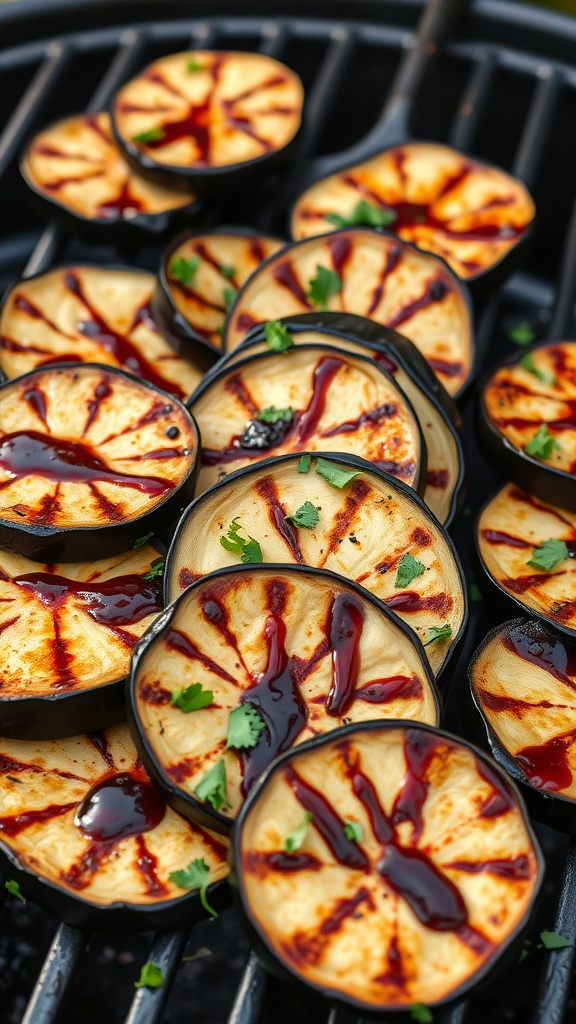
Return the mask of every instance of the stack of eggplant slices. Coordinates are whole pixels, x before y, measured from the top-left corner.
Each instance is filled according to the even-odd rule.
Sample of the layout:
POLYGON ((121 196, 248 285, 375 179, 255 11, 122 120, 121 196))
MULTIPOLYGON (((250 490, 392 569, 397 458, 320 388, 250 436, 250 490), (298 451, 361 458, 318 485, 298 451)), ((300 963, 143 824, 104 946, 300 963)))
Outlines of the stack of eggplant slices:
POLYGON ((418 1009, 418 1020, 479 984, 504 960, 517 957, 543 877, 542 858, 513 775, 541 814, 570 829, 576 796, 576 561, 576 343, 545 345, 494 372, 482 391, 482 431, 487 448, 506 463, 511 480, 483 509, 478 524, 480 556, 493 581, 533 616, 507 623, 488 637, 472 663, 473 714, 486 752, 439 729, 442 705, 438 682, 466 627, 467 587, 448 529, 460 508, 464 471, 456 399, 471 379, 475 357, 469 289, 504 269, 535 217, 533 202, 521 182, 437 144, 405 144, 309 186, 292 207, 290 242, 243 227, 213 226, 221 199, 285 178, 297 158, 304 90, 294 71, 262 54, 195 50, 162 57, 120 88, 107 111, 68 117, 35 135, 22 158, 21 172, 47 216, 79 236, 129 245, 177 228, 155 275, 130 266, 65 265, 11 285, 0 309, 0 736, 0 861, 10 891, 81 927, 170 928, 213 915, 233 896, 259 955, 276 975, 366 1013, 418 1009))

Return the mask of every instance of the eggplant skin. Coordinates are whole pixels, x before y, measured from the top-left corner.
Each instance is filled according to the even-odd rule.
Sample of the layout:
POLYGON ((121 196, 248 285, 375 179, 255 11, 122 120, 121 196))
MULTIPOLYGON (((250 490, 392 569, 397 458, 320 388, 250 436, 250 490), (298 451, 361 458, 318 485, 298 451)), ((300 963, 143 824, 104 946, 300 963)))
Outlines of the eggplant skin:
POLYGON ((406 626, 366 592, 334 574, 302 566, 244 566, 225 568, 198 581, 177 599, 159 625, 147 633, 133 662, 129 701, 133 735, 143 762, 174 808, 193 820, 212 822, 214 828, 228 828, 255 776, 280 750, 351 721, 398 718, 439 724, 439 699, 425 655, 406 626), (267 723, 274 723, 248 754, 225 749, 230 714, 247 701, 267 723), (225 767, 228 804, 218 813, 193 795, 202 778, 222 757, 225 767), (187 687, 189 679, 213 694, 210 705, 186 715, 172 700, 175 692, 187 687), (281 665, 263 688, 258 682, 272 657, 272 635, 286 655, 293 678, 289 687, 281 665), (338 629, 355 637, 339 653, 338 629))
POLYGON ((265 963, 278 974, 369 1015, 408 1008, 416 1002, 437 1007, 460 997, 513 955, 530 918, 543 877, 544 863, 517 790, 493 762, 461 739, 421 725, 403 722, 351 725, 291 750, 272 765, 245 802, 235 829, 231 881, 237 903, 265 963), (305 811, 312 815, 300 847, 292 854, 285 852, 286 839, 302 824, 305 811), (425 800, 412 802, 410 782, 424 780, 425 800), (342 833, 347 823, 361 825, 361 836, 354 841, 342 833))
POLYGON ((567 636, 576 637, 576 566, 570 557, 559 561, 549 571, 529 564, 537 555, 536 549, 549 540, 566 542, 569 555, 576 543, 576 513, 551 505, 521 490, 515 484, 507 484, 491 498, 480 512, 476 526, 476 540, 479 556, 487 575, 504 594, 523 608, 542 617, 567 636))
MULTIPOLYGON (((192 860, 203 858, 210 870, 210 882, 219 883, 227 874, 227 845, 223 839, 192 826, 168 807, 163 810, 163 800, 155 794, 138 760, 124 723, 102 733, 36 743, 4 739, 0 741, 0 863, 9 876, 20 882, 23 894, 63 920, 76 926, 120 929, 181 926, 186 921, 204 916, 197 892, 186 892, 169 878, 171 872, 187 867, 192 860), (139 831, 128 828, 123 837, 100 840, 82 829, 87 799, 95 786, 115 784, 117 778, 140 792, 135 804, 128 802, 124 814, 141 818, 154 810, 155 824, 150 821, 139 831)), ((212 891, 219 903, 226 898, 217 884, 212 891)), ((109 822, 101 821, 100 827, 109 827, 109 822)))
POLYGON ((414 142, 390 148, 367 161, 325 178, 314 184, 299 197, 292 212, 292 235, 297 240, 329 231, 330 222, 325 215, 350 216, 361 200, 394 216, 390 227, 401 239, 444 258, 461 278, 472 281, 488 272, 505 258, 522 239, 535 216, 534 202, 524 184, 501 170, 466 157, 451 148, 433 143, 414 142))

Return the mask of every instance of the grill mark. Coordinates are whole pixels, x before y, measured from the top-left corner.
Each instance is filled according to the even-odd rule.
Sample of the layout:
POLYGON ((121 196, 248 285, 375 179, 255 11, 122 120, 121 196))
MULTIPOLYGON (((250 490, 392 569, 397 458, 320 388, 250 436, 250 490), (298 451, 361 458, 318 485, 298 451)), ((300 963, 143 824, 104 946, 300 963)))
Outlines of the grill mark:
POLYGON ((378 283, 373 291, 371 301, 365 315, 370 318, 374 313, 382 298, 386 281, 396 268, 400 262, 402 257, 402 250, 398 247, 391 247, 387 253, 378 283))
POLYGON ((290 262, 286 261, 277 265, 273 270, 273 276, 277 283, 291 292, 295 299, 299 302, 307 309, 314 309, 311 303, 308 299, 297 277, 293 266, 290 262))
POLYGON ((89 741, 94 747, 109 769, 115 770, 116 768, 115 762, 110 750, 109 741, 105 732, 99 731, 88 736, 89 741))
POLYGON ((349 492, 346 496, 343 508, 339 509, 334 519, 334 524, 327 538, 324 554, 318 562, 318 567, 322 568, 326 563, 329 557, 337 547, 337 542, 350 532, 353 524, 364 501, 371 493, 371 488, 369 484, 360 478, 353 481, 349 492))
POLYGON ((530 880, 532 873, 527 855, 520 855, 514 858, 503 858, 486 861, 475 862, 465 861, 456 861, 443 865, 443 868, 474 874, 486 872, 509 880, 520 881, 530 880))
MULTIPOLYGON (((249 674, 248 669, 241 651, 237 637, 230 628, 229 617, 226 608, 219 600, 220 591, 215 590, 210 593, 205 593, 201 598, 201 604, 203 613, 205 618, 222 636, 226 644, 232 647, 244 671, 249 674)), ((229 680, 236 685, 236 681, 229 676, 229 680)))
POLYGON ((309 853, 301 851, 288 855, 281 851, 262 851, 250 850, 245 853, 243 857, 244 870, 260 879, 265 879, 271 870, 283 873, 294 873, 305 870, 312 871, 318 871, 323 867, 323 863, 316 857, 309 853))
POLYGON ((56 817, 60 817, 77 807, 77 800, 66 804, 51 804, 42 808, 15 815, 8 815, 0 817, 0 833, 10 838, 14 838, 27 829, 56 817))
POLYGON ((65 332, 41 310, 28 299, 22 293, 18 293, 14 298, 13 304, 15 309, 31 317, 31 318, 40 320, 57 333, 71 340, 76 340, 74 336, 65 332))
POLYGON ((322 920, 317 929, 306 931, 299 931, 294 934, 289 941, 283 943, 282 947, 284 952, 292 962, 298 966, 308 965, 317 965, 322 959, 326 950, 330 944, 333 936, 337 934, 347 919, 358 917, 358 909, 363 903, 367 904, 369 910, 374 910, 375 906, 372 896, 366 888, 362 887, 357 890, 354 896, 338 900, 334 905, 328 916, 322 920))
POLYGON ((518 719, 522 719, 524 712, 528 713, 532 709, 541 707, 545 709, 550 709, 554 708, 563 709, 571 708, 573 705, 559 704, 545 700, 533 702, 510 696, 501 694, 496 694, 483 688, 476 687, 476 691, 481 700, 484 707, 498 714, 503 713, 509 713, 518 719))
POLYGON ((86 782, 84 778, 74 773, 63 771, 57 769, 20 761, 0 752, 0 774, 17 774, 29 771, 34 774, 40 774, 55 775, 60 778, 77 781, 86 782))
POLYGON ((434 595, 422 596, 414 591, 404 591, 398 594, 383 598, 387 605, 401 614, 410 614, 425 610, 433 611, 443 618, 453 610, 454 602, 452 596, 443 592, 434 595))
POLYGON ((255 417, 259 410, 259 408, 252 397, 244 381, 240 372, 227 377, 224 383, 225 390, 236 398, 245 409, 251 418, 255 417))
POLYGON ((154 896, 168 895, 169 891, 166 885, 159 880, 158 873, 158 861, 156 857, 149 849, 142 835, 135 836, 136 853, 135 866, 145 883, 147 895, 154 896))
POLYGON ((344 274, 352 253, 352 243, 349 237, 345 235, 338 237, 330 237, 325 241, 330 251, 332 262, 335 270, 342 281, 344 278, 344 274))
POLYGON ((287 513, 279 498, 276 484, 272 477, 266 477, 257 481, 256 489, 260 497, 266 506, 270 521, 284 541, 295 560, 299 564, 304 564, 305 562, 300 546, 297 532, 286 519, 287 513))
POLYGON ((443 468, 438 470, 430 469, 427 472, 426 481, 426 485, 433 488, 445 490, 449 484, 449 474, 448 470, 443 468))
POLYGON ((236 685, 236 680, 210 658, 202 653, 196 645, 184 634, 176 629, 172 628, 166 635, 164 642, 169 649, 174 650, 191 660, 198 661, 219 677, 226 681, 236 685))

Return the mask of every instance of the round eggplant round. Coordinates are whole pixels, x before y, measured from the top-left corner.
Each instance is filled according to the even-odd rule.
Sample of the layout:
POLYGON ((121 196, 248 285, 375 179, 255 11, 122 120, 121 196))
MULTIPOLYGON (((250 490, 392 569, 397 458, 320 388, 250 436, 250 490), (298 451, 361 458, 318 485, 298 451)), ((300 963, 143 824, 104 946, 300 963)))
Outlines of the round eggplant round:
POLYGON ((156 234, 166 231, 176 219, 181 223, 183 218, 196 211, 198 203, 192 192, 175 191, 158 185, 137 174, 125 161, 112 135, 109 113, 102 112, 94 114, 81 114, 56 122, 36 135, 27 148, 20 166, 25 181, 47 208, 49 215, 60 216, 81 231, 98 232, 102 236, 122 237, 127 231, 137 229, 156 234))
POLYGON ((66 362, 97 362, 122 369, 167 391, 182 400, 190 396, 201 379, 203 366, 182 356, 164 339, 150 310, 150 305, 155 285, 154 275, 128 267, 104 268, 99 266, 76 265, 57 269, 19 281, 6 292, 0 311, 0 370, 5 378, 14 378, 39 367, 66 362))
POLYGON ((289 68, 268 56, 258 53, 215 51, 189 51, 165 56, 146 67, 141 73, 121 87, 114 99, 111 110, 114 136, 129 162, 143 174, 170 188, 193 189, 204 195, 229 194, 231 188, 241 188, 266 174, 288 156, 300 127, 304 95, 301 80, 289 68))
POLYGON ((212 906, 225 905, 228 844, 220 837, 184 819, 165 804, 141 765, 125 724, 104 731, 65 739, 37 742, 0 739, 0 863, 5 874, 19 883, 23 895, 64 921, 75 926, 104 929, 180 928, 206 916, 198 889, 186 885, 186 875, 194 880, 194 862, 202 862, 202 885, 210 883, 204 896, 212 906))
MULTIPOLYGON (((413 407, 423 435, 427 454, 427 467, 424 494, 426 504, 445 527, 449 526, 457 513, 463 494, 465 470, 461 436, 461 418, 456 404, 440 382, 421 353, 407 338, 388 328, 352 314, 321 313, 300 315, 277 322, 287 330, 282 334, 288 345, 327 344, 353 354, 368 355, 381 365, 393 378, 413 407)), ((268 325, 253 328, 241 346, 226 356, 213 372, 223 365, 230 367, 248 355, 269 351, 270 346, 265 333, 276 330, 268 325)), ((273 343, 277 333, 270 333, 273 343)))
POLYGON ((155 547, 145 544, 114 557, 72 564, 44 564, 0 550, 0 632, 2 636, 2 664, 0 670, 0 735, 20 739, 50 739, 108 727, 124 718, 124 683, 129 672, 132 651, 140 637, 163 607, 161 578, 164 560, 155 547))
POLYGON ((404 240, 444 258, 460 277, 472 282, 499 265, 525 237, 536 213, 532 198, 523 182, 499 169, 479 162, 448 147, 433 143, 416 142, 390 148, 368 160, 322 179, 311 186, 296 201, 292 215, 292 235, 297 240, 324 233, 334 227, 365 224, 375 227, 384 226, 404 240))
POLYGON ((259 323, 314 310, 330 310, 355 313, 402 332, 423 354, 450 395, 458 394, 471 378, 474 358, 474 340, 469 299, 464 286, 441 259, 402 242, 394 235, 363 228, 339 231, 294 243, 272 256, 257 269, 241 290, 230 312, 223 336, 223 350, 232 351, 243 341, 250 328, 259 323))
POLYGON ((574 638, 576 633, 576 514, 539 500, 511 484, 507 484, 486 503, 479 516, 476 528, 478 551, 484 570, 499 590, 522 608, 543 618, 567 636, 574 638))
POLYGON ((426 478, 426 447, 414 410, 389 373, 372 358, 351 354, 326 344, 295 346, 285 352, 269 351, 260 355, 250 355, 229 369, 226 365, 199 387, 188 404, 198 424, 202 440, 201 465, 198 480, 198 493, 215 483, 227 473, 273 454, 307 451, 345 451, 363 458, 416 489, 424 489, 426 478))
POLYGON ((81 561, 94 549, 90 546, 96 541, 101 556, 122 551, 156 529, 167 530, 193 496, 197 471, 199 440, 196 424, 186 408, 174 397, 119 370, 100 364, 66 364, 34 371, 0 386, 0 546, 38 561, 81 561))
POLYGON ((549 342, 520 356, 514 355, 492 372, 482 388, 479 415, 480 438, 489 458, 497 462, 507 477, 545 501, 551 499, 559 506, 576 511, 576 342, 549 342))
POLYGON ((415 1003, 435 1007, 455 1000, 481 982, 494 968, 517 957, 521 938, 530 918, 544 873, 544 862, 517 789, 491 759, 455 736, 411 722, 371 722, 346 727, 294 748, 275 762, 246 800, 234 832, 231 883, 259 955, 276 974, 353 1008, 363 1016, 410 1009, 415 1003))
POLYGON ((336 454, 329 459, 319 456, 290 454, 270 459, 230 475, 194 501, 180 521, 166 561, 165 594, 167 604, 195 580, 220 567, 249 562, 297 563, 331 570, 367 588, 412 627, 423 643, 434 673, 438 675, 461 636, 467 615, 467 594, 462 572, 452 541, 413 489, 355 456, 336 454))
POLYGON ((576 835, 576 647, 539 621, 519 618, 500 625, 487 635, 470 662, 469 673, 471 693, 476 713, 475 727, 483 744, 520 785, 532 815, 546 824, 576 835))
POLYGON ((176 811, 224 831, 236 815, 246 795, 272 760, 291 746, 348 723, 374 719, 409 719, 437 726, 441 705, 424 651, 411 630, 384 605, 361 588, 328 571, 298 566, 244 566, 220 570, 196 582, 172 604, 160 627, 148 631, 133 660, 129 706, 136 743, 145 766, 176 811), (210 785, 219 774, 221 787, 210 785))
POLYGON ((286 244, 282 241, 270 236, 260 235, 248 229, 222 228, 210 232, 194 233, 186 232, 173 241, 162 257, 153 302, 154 316, 164 332, 179 339, 182 347, 193 355, 202 352, 214 362, 221 350, 223 329, 228 309, 235 299, 236 293, 262 261, 286 244))

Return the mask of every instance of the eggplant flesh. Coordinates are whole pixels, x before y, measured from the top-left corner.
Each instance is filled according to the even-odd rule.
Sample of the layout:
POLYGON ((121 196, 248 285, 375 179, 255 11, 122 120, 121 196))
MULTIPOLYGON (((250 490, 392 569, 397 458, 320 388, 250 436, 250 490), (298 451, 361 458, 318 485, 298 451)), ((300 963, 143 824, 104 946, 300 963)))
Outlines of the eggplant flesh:
POLYGON ((249 358, 209 380, 191 399, 190 408, 199 426, 202 439, 202 452, 197 494, 209 487, 226 473, 272 454, 277 455, 293 451, 346 451, 364 458, 418 490, 426 477, 426 453, 418 422, 410 405, 391 377, 376 362, 322 345, 296 347, 284 353, 271 352, 249 358), (276 415, 284 414, 277 422, 269 422, 270 410, 276 415))
POLYGON ((482 978, 527 922, 541 879, 540 855, 516 792, 488 760, 452 736, 406 723, 353 725, 294 751, 277 763, 245 806, 235 833, 234 871, 244 912, 261 943, 288 975, 358 1009, 381 1012, 422 1003, 433 1006, 453 999, 482 978), (305 830, 298 850, 287 852, 287 840, 305 830))
POLYGON ((208 771, 224 760, 228 806, 222 806, 221 816, 233 818, 249 789, 275 756, 293 745, 352 721, 397 718, 438 724, 438 706, 427 661, 409 634, 391 615, 345 581, 315 570, 242 566, 237 570, 213 575, 197 583, 181 598, 166 628, 149 643, 143 656, 139 657, 132 685, 132 701, 145 752, 150 755, 159 781, 170 791, 175 785, 190 802, 184 812, 194 818, 195 790, 208 771), (226 749, 231 712, 239 708, 256 712, 264 726, 252 748, 226 749), (190 684, 198 682, 213 695, 210 705, 186 714, 173 699, 190 684))
POLYGON ((292 213, 292 235, 297 240, 326 232, 332 227, 330 217, 353 218, 360 202, 374 208, 376 216, 388 216, 388 227, 406 241, 444 258, 460 278, 472 280, 486 272, 499 262, 519 243, 535 216, 534 202, 523 183, 497 168, 482 164, 446 146, 417 142, 391 148, 362 163, 316 182, 299 197, 292 213))
POLYGON ((225 549, 221 542, 236 519, 240 525, 242 538, 251 537, 260 544, 262 562, 298 563, 331 570, 358 583, 389 605, 423 639, 432 669, 437 674, 459 636, 466 614, 466 595, 459 565, 448 537, 413 491, 389 476, 373 470, 366 461, 340 455, 327 460, 311 456, 309 471, 299 472, 300 457, 288 455, 238 472, 196 499, 182 519, 169 552, 166 568, 166 598, 171 601, 196 579, 224 566, 237 564, 240 556, 225 549), (299 510, 306 500, 318 510, 318 525, 313 528, 288 529, 285 517, 299 510), (399 563, 407 553, 425 568, 405 587, 395 585, 399 563), (321 468, 328 464, 356 476, 341 488, 332 485, 317 472, 318 460, 321 468), (449 635, 432 640, 431 627, 441 628, 450 625, 449 635))
POLYGON ((339 231, 294 243, 269 259, 253 274, 239 294, 229 316, 224 335, 224 349, 229 352, 237 347, 255 324, 312 311, 316 308, 357 314, 399 331, 414 342, 451 396, 462 390, 472 373, 474 346, 470 311, 463 287, 443 261, 402 242, 393 235, 362 228, 339 231), (326 280, 325 273, 330 272, 331 292, 323 302, 312 282, 319 277, 326 280))
POLYGON ((111 269, 93 266, 68 266, 17 283, 5 296, 0 317, 0 369, 7 378, 17 377, 36 368, 65 361, 100 363, 123 369, 183 399, 188 397, 200 381, 202 373, 194 363, 178 354, 160 334, 150 308, 155 282, 154 275, 127 268, 111 269))
POLYGON ((489 501, 480 514, 477 526, 477 543, 480 556, 487 572, 497 585, 516 602, 542 616, 565 632, 576 632, 576 564, 571 556, 576 549, 576 513, 546 503, 528 494, 512 484, 507 484, 489 501), (557 559, 550 569, 529 564, 533 560, 539 561, 538 549, 549 540, 566 544, 566 556, 563 548, 556 547, 557 559))
POLYGON ((190 824, 169 808, 153 788, 138 758, 125 724, 102 732, 55 741, 31 742, 1 739, 0 746, 0 849, 4 857, 22 873, 24 893, 28 875, 75 899, 103 909, 120 904, 127 907, 153 907, 188 895, 170 877, 171 872, 187 868, 192 860, 203 859, 210 870, 210 883, 226 877, 227 844, 222 839, 190 824))

